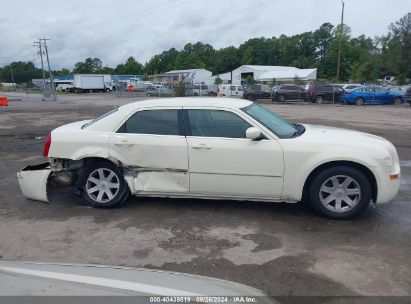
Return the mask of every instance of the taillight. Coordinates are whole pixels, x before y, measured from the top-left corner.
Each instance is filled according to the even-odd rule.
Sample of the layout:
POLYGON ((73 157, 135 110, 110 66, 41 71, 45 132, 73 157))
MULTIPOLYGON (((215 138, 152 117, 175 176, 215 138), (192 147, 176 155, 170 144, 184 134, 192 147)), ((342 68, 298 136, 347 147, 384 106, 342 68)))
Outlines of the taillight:
POLYGON ((43 156, 47 157, 48 155, 51 143, 51 133, 49 133, 46 139, 44 146, 43 152, 43 156))

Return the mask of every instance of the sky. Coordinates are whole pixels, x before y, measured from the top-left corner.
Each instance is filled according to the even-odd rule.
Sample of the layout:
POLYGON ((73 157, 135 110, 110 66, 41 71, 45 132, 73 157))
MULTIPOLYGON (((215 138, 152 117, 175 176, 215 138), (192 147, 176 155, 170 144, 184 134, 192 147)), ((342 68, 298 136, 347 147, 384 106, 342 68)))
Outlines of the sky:
MULTIPOLYGON (((97 0, 72 0, 68 1, 48 0, 29 1, 25 0, 0 0, 0 67, 14 61, 33 61, 36 66, 40 66, 40 59, 33 42, 43 37, 50 38, 48 45, 51 65, 52 69, 73 68, 75 63, 89 57, 99 57, 105 66, 115 66, 132 56, 143 64, 153 56, 172 47, 180 49, 187 43, 200 41, 218 48, 232 45, 237 46, 250 38, 280 36, 281 34, 290 35, 316 30, 322 23, 329 22, 335 25, 340 22, 341 12, 341 0, 175 0, 97 0)), ((363 34, 372 37, 387 34, 389 24, 399 19, 411 10, 411 0, 345 0, 344 23, 350 26, 354 37, 363 34)))

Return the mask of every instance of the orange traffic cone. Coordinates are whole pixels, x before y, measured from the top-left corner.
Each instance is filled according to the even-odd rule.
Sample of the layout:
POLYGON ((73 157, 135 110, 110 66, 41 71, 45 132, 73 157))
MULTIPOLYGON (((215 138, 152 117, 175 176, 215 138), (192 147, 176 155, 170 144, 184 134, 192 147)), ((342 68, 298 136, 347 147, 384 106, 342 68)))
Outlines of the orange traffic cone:
POLYGON ((0 96, 0 106, 8 106, 8 98, 5 96, 0 96))

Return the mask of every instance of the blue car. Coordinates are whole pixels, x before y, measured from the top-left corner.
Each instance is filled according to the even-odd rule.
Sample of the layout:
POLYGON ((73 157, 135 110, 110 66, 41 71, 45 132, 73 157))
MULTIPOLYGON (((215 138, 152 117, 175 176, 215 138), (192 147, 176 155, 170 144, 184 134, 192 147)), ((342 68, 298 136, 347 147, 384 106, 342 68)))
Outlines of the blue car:
POLYGON ((355 104, 360 106, 366 104, 391 104, 400 105, 403 101, 403 97, 401 93, 396 93, 390 92, 382 87, 372 86, 363 86, 355 89, 344 91, 340 96, 340 101, 344 103, 351 104, 355 104))

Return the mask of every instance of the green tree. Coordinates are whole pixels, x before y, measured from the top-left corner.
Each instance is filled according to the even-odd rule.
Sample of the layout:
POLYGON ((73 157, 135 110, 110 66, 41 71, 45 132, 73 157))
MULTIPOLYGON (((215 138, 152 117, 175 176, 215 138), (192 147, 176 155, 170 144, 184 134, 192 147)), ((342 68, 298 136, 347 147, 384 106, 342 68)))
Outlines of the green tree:
POLYGON ((248 75, 245 81, 246 81, 246 84, 249 85, 255 84, 257 81, 252 77, 254 76, 248 75))
POLYGON ((0 72, 0 77, 1 81, 6 82, 12 82, 12 73, 13 77, 15 83, 29 83, 33 79, 38 78, 42 78, 42 73, 41 69, 36 68, 32 62, 28 62, 16 61, 18 62, 13 62, 3 67, 0 72))
POLYGON ((392 70, 394 70, 397 78, 401 80, 405 80, 405 78, 411 78, 411 12, 409 12, 399 20, 389 26, 389 34, 391 39, 388 44, 389 51, 391 55, 390 59, 392 66, 392 70))
POLYGON ((223 81, 219 76, 218 74, 214 81, 214 84, 218 85, 223 83, 223 81))
POLYGON ((137 62, 135 58, 133 57, 129 57, 124 64, 120 64, 114 69, 116 74, 123 75, 138 75, 143 74, 144 70, 143 66, 141 63, 137 62))
POLYGON ((84 62, 77 62, 74 67, 73 72, 73 73, 88 74, 99 73, 99 72, 102 68, 102 61, 98 58, 86 58, 84 62))

